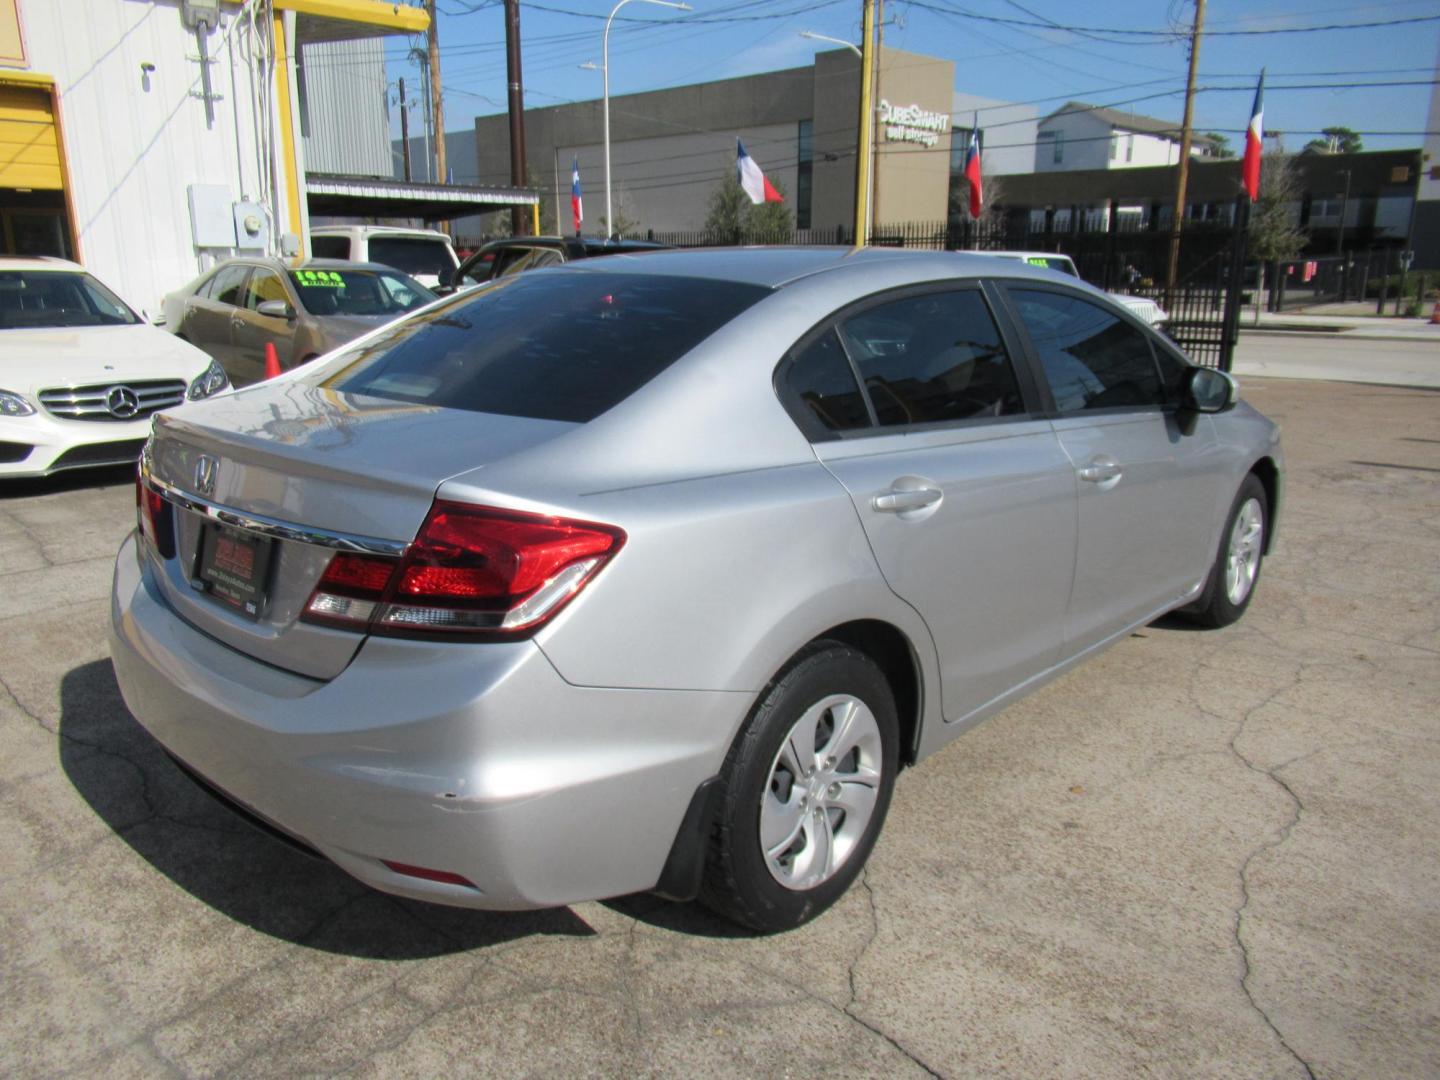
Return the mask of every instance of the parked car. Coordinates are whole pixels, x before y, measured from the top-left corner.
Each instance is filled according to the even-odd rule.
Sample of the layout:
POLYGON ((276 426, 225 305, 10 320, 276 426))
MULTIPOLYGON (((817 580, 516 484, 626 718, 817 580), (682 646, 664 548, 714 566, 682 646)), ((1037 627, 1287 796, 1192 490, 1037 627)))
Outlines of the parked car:
POLYGON ((371 225, 328 225, 312 227, 310 253, 314 257, 383 264, 407 274, 431 289, 450 279, 459 261, 449 236, 440 231, 371 225))
POLYGON ((448 282, 444 282, 437 290, 442 295, 516 273, 557 265, 581 259, 618 254, 636 254, 667 249, 667 245, 649 241, 631 240, 612 240, 595 237, 522 236, 493 241, 483 245, 464 260, 448 282))
POLYGON ((49 257, 0 257, 0 477, 41 476, 66 469, 135 462, 156 412, 216 394, 230 386, 223 371, 205 353, 154 328, 79 264, 49 257))
POLYGON ((407 275, 385 266, 324 259, 296 260, 257 257, 226 260, 181 289, 163 298, 164 320, 169 331, 199 347, 219 361, 236 387, 247 385, 265 378, 265 345, 274 343, 281 368, 287 371, 436 298, 435 294, 407 275))
POLYGON ((1021 264, 948 253, 813 248, 679 252, 590 260, 514 277, 431 306, 285 380, 158 422, 141 473, 140 525, 115 564, 111 650, 128 707, 176 759, 237 805, 383 891, 457 905, 498 909, 549 906, 646 890, 693 897, 760 931, 793 927, 826 909, 856 879, 880 832, 897 774, 992 713, 1163 613, 1179 608, 1211 627, 1238 620, 1252 598, 1280 495, 1281 457, 1276 426, 1236 397, 1228 375, 1190 365, 1176 347, 1091 288, 1021 264))
MULTIPOLYGON (((1072 259, 1067 255, 1051 252, 986 251, 975 254, 1021 261, 1031 265, 1076 277, 1081 277, 1072 259)), ((1152 326, 1158 328, 1169 320, 1169 316, 1155 300, 1142 296, 1120 293, 1108 293, 1111 299, 1125 307, 1152 326)))

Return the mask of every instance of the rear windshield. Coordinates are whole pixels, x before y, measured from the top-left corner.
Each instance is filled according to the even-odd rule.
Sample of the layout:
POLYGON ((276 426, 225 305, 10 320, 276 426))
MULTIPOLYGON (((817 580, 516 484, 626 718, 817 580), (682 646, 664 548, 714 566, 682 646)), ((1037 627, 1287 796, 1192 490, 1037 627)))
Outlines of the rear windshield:
POLYGON ((324 385, 346 392, 462 410, 585 423, 619 403, 769 291, 761 286, 709 279, 559 270, 514 276, 461 295, 352 350, 352 360, 329 377, 324 385))
POLYGON ((81 327, 103 325, 130 325, 140 321, 131 309, 97 280, 85 273, 47 270, 0 270, 0 329, 48 327, 81 327))
POLYGON ((385 264, 410 275, 438 276, 444 271, 453 270, 456 264, 445 241, 440 239, 370 236, 368 247, 368 261, 385 264))

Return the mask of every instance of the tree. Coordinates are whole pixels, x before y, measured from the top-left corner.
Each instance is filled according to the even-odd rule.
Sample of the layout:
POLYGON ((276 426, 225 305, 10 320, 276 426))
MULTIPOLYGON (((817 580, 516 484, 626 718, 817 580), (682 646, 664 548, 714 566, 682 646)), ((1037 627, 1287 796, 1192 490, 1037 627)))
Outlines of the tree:
POLYGON ((1230 159, 1236 156, 1230 145, 1229 138, 1225 134, 1217 132, 1205 133, 1202 137, 1210 142, 1213 148, 1212 156, 1221 159, 1230 159))
POLYGON ((1342 126, 1333 126, 1322 129, 1322 136, 1305 144, 1304 151, 1318 153, 1357 153, 1363 149, 1363 144, 1360 136, 1350 128, 1342 126))
MULTIPOLYGON (((793 239, 793 214, 787 203, 766 202, 755 206, 732 173, 712 188, 707 215, 703 228, 709 242, 717 244, 746 242, 787 243, 793 239)), ((783 186, 772 180, 772 184, 781 195, 785 194, 783 186)))
POLYGON ((1307 231, 1297 224, 1298 215, 1295 210, 1301 197, 1301 185, 1293 157, 1270 153, 1262 159, 1260 191, 1258 197, 1251 209, 1249 232, 1250 256, 1264 262, 1292 259, 1301 254, 1307 239, 1307 231))

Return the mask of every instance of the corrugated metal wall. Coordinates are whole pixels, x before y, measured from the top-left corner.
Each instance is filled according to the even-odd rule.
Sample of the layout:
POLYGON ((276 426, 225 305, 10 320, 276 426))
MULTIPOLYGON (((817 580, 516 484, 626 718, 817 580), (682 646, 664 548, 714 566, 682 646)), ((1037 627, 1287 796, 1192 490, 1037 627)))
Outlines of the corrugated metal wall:
POLYGON ((306 171, 390 178, 393 174, 382 38, 360 40, 307 44, 301 48, 298 86, 306 171))

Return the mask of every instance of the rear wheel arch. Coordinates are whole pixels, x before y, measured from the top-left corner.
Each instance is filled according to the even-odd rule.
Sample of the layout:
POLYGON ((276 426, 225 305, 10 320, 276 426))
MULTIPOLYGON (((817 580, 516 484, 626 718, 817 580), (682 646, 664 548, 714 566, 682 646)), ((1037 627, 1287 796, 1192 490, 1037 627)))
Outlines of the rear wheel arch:
POLYGON ((920 735, 923 703, 922 676, 918 654, 908 636, 895 625, 881 620, 865 619, 840 624, 819 634, 780 668, 782 673, 821 641, 836 641, 850 646, 867 655, 881 670, 890 686, 895 701, 899 728, 901 755, 899 764, 902 768, 915 763, 920 735))

